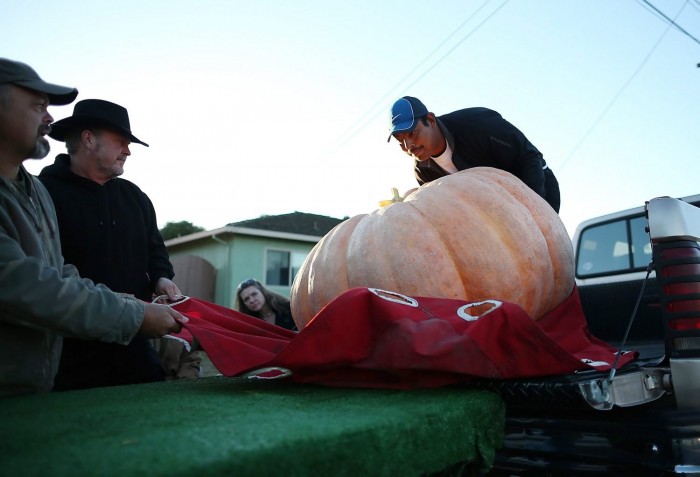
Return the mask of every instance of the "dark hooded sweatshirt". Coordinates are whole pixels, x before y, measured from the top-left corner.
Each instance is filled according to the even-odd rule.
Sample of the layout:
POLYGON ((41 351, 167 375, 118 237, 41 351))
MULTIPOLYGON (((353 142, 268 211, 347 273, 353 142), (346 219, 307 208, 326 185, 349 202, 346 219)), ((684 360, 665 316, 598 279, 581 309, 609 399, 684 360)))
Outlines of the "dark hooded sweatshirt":
MULTIPOLYGON (((170 279, 175 275, 157 225, 155 210, 149 198, 134 183, 116 177, 102 185, 73 173, 70 169, 70 158, 66 153, 56 156, 55 164, 43 168, 39 178, 50 194, 55 205, 63 254, 66 263, 76 266, 81 276, 89 278, 95 282, 104 284, 114 291, 130 294, 150 303, 157 280, 163 276, 170 279)), ((128 351, 123 346, 66 339, 56 384, 57 389, 128 383, 160 379, 156 365, 157 356, 144 337, 133 341, 128 351), (137 375, 152 366, 154 375, 146 378, 137 375), (65 377, 71 367, 72 377, 67 385, 65 377), (121 378, 117 377, 123 372, 127 373, 121 378), (110 381, 109 375, 116 377, 110 381)))
POLYGON ((73 173, 70 169, 70 157, 66 154, 60 154, 53 165, 47 166, 41 171, 39 178, 51 195, 57 214, 62 248, 65 261, 76 266, 82 276, 106 285, 114 291, 131 294, 142 300, 151 301, 156 281, 161 277, 172 278, 174 274, 162 237, 157 227, 155 210, 149 198, 132 182, 117 177, 102 185, 73 173))

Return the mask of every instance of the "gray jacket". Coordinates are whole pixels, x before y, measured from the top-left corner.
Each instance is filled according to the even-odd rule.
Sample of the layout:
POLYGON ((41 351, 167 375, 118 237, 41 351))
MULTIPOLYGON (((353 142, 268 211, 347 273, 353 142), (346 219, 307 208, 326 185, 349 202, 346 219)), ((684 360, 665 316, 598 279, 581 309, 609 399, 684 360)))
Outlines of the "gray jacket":
POLYGON ((75 267, 63 262, 54 206, 44 186, 21 166, 18 182, 0 177, 0 396, 47 391, 51 390, 60 359, 63 336, 67 336, 128 344, 138 332, 144 316, 144 303, 114 293, 104 286, 80 277, 75 267))

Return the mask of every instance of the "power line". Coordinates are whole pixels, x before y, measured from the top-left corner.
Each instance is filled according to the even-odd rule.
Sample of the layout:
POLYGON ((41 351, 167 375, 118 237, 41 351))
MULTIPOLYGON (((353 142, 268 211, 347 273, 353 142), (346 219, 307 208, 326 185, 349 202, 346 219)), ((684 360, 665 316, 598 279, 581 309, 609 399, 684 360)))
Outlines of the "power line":
MULTIPOLYGON (((364 120, 373 113, 378 106, 384 107, 384 102, 391 93, 396 89, 411 75, 423 65, 450 39, 480 12, 491 0, 487 0, 437 46, 417 65, 399 81, 389 89, 387 93, 383 96, 366 112, 348 128, 344 134, 336 141, 340 141, 336 148, 340 148, 353 138, 363 129, 365 124, 364 120), (358 128, 356 127, 362 125, 358 128)), ((372 117, 376 117, 376 112, 372 117)))
POLYGON ((474 33, 496 14, 509 0, 505 0, 502 4, 495 9, 492 13, 463 38, 453 47, 448 51, 441 57, 425 72, 415 80, 406 87, 409 88, 414 85, 424 77, 430 70, 436 66, 441 62, 458 47, 468 38, 474 33))
MULTIPOLYGON (((622 86, 608 104, 603 111, 594 122, 579 141, 570 153, 561 164, 557 165, 557 170, 563 170, 564 167, 574 155, 592 132, 602 120, 620 96, 642 69, 668 32, 672 26, 669 22, 669 24, 645 57, 639 66, 622 86)), ((685 6, 684 4, 676 15, 676 19, 683 10, 685 6)))
MULTIPOLYGON (((367 126, 367 120, 375 118, 382 110, 375 111, 380 105, 383 109, 385 105, 384 101, 405 81, 422 66, 450 39, 480 12, 491 0, 486 0, 478 9, 463 22, 446 38, 436 47, 415 67, 398 82, 365 113, 348 128, 348 132, 341 136, 335 141, 339 144, 333 149, 336 150, 349 142, 367 126)), ((502 4, 477 26, 460 39, 458 43, 439 59, 435 62, 422 74, 415 80, 404 88, 404 90, 409 88, 415 84, 451 53, 482 26, 498 11, 510 0, 505 0, 502 4)))
MULTIPOLYGON (((681 27, 672 19, 667 16, 647 0, 641 0, 649 6, 660 15, 667 20, 670 24, 674 26, 697 43, 700 44, 700 40, 699 40, 692 35, 681 27)), ((681 6, 681 11, 683 8, 681 6)), ((686 0, 686 4, 688 3, 686 0)), ((677 18, 678 14, 676 17, 677 18)))
POLYGON ((643 0, 635 0, 641 7, 645 9, 660 20, 665 20, 663 16, 658 13, 658 11, 653 10, 650 6, 644 3, 643 0))

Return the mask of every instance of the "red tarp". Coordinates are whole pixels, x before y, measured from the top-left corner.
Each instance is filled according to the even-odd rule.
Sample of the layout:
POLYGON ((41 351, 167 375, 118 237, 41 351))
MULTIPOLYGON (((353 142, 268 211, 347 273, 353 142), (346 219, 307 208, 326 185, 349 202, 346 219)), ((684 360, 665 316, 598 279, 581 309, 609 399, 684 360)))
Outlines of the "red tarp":
MULTIPOLYGON (((508 379, 567 374, 584 369, 610 370, 616 358, 616 350, 589 334, 576 287, 568 299, 535 322, 519 305, 495 300, 473 303, 454 299, 411 297, 372 288, 356 288, 346 292, 327 305, 298 334, 228 308, 193 298, 170 305, 190 319, 179 336, 191 341, 193 336, 218 370, 226 376, 237 376, 254 371, 262 377, 273 377, 287 372, 278 370, 258 371, 265 368, 281 368, 290 372, 292 380, 335 386, 409 388, 442 386, 466 381, 475 377, 508 379)), ((624 352, 617 365, 621 367, 635 358, 636 352, 624 352)))

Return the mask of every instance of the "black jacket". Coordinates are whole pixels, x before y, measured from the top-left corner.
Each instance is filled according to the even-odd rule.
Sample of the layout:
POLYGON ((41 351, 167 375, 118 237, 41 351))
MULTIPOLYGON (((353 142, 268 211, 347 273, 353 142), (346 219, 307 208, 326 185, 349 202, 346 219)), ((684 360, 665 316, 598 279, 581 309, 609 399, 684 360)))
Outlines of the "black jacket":
POLYGON ((60 154, 53 165, 47 166, 41 171, 39 178, 51 195, 56 209, 63 254, 66 262, 76 266, 81 276, 106 285, 114 291, 132 294, 145 301, 151 301, 156 281, 163 276, 172 280, 174 273, 162 237, 157 227, 155 211, 151 201, 134 183, 116 177, 103 185, 77 175, 70 171, 70 157, 66 154, 60 154))
MULTIPOLYGON (((51 196, 56 208, 60 237, 65 261, 76 266, 81 276, 106 285, 114 291, 131 294, 150 303, 157 280, 162 277, 171 278, 175 275, 157 225, 155 211, 149 198, 135 185, 127 180, 115 178, 102 185, 73 173, 70 169, 70 157, 66 154, 60 154, 53 165, 44 168, 39 177, 51 196)), ((102 386, 121 385, 164 380, 165 376, 159 357, 144 336, 138 334, 126 345, 65 338, 58 372, 56 376, 54 390, 79 389, 102 386)))
MULTIPOLYGON (((516 176, 537 193, 544 198, 558 211, 559 207, 559 190, 557 182, 539 150, 528 140, 524 134, 495 111, 486 108, 477 107, 459 110, 437 117, 437 122, 453 153, 452 162, 459 171, 475 167, 492 167, 504 170, 516 176)), ((414 165, 415 176, 420 185, 448 175, 433 159, 422 161, 416 161, 414 165)))
POLYGON ((294 331, 298 331, 296 324, 293 320, 290 309, 288 304, 282 311, 277 311, 275 314, 275 325, 294 331))

